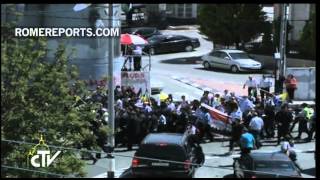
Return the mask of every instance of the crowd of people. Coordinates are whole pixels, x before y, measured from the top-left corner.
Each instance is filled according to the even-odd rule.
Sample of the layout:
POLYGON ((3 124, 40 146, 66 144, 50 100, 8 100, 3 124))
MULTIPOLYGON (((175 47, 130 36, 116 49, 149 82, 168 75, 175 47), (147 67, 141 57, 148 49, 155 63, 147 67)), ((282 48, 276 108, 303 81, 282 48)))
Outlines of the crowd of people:
MULTIPOLYGON (((290 109, 286 101, 281 100, 278 95, 269 93, 268 83, 263 76, 262 82, 265 86, 257 86, 253 87, 251 82, 247 82, 246 85, 251 87, 248 96, 237 96, 235 92, 230 92, 226 89, 222 94, 205 91, 200 99, 196 99, 192 101, 187 100, 185 96, 181 96, 180 100, 174 102, 171 94, 164 100, 153 98, 142 94, 141 89, 137 92, 131 87, 123 87, 117 86, 114 91, 115 95, 115 125, 116 129, 115 133, 116 147, 125 147, 131 151, 133 144, 139 144, 144 137, 149 133, 156 132, 167 132, 184 133, 188 130, 199 138, 199 142, 203 142, 207 139, 214 142, 214 133, 212 133, 212 118, 207 108, 201 106, 202 103, 212 107, 228 115, 231 126, 229 153, 233 153, 235 143, 239 145, 242 152, 247 153, 256 148, 258 149, 262 146, 261 139, 268 138, 273 138, 277 135, 277 146, 284 140, 288 141, 293 139, 292 135, 292 131, 295 125, 299 124, 299 134, 295 139, 301 138, 301 134, 305 132, 309 136, 304 140, 311 141, 315 132, 315 114, 314 110, 306 104, 302 104, 300 109, 294 110, 290 109), (259 88, 263 89, 258 97, 258 93, 251 93, 259 88)), ((105 114, 107 111, 107 94, 98 89, 92 97, 95 101, 100 101, 105 114)), ((249 81, 252 81, 252 77, 249 77, 249 81)))

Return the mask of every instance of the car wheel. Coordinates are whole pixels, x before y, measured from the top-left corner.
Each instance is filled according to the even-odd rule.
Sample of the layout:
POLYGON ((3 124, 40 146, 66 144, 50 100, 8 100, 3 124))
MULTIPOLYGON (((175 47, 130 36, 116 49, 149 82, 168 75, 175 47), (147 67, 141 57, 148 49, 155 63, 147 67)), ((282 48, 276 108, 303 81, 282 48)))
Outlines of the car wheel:
POLYGON ((239 68, 237 66, 233 65, 232 67, 231 65, 231 71, 234 73, 238 73, 239 72, 239 68))
POLYGON ((193 48, 192 45, 189 45, 185 47, 185 51, 190 52, 194 49, 193 48))
POLYGON ((209 63, 210 62, 205 61, 207 62, 203 62, 205 63, 203 64, 205 69, 210 69, 211 67, 209 63))
POLYGON ((155 53, 155 49, 154 48, 150 48, 149 50, 149 54, 152 55, 156 54, 155 53))

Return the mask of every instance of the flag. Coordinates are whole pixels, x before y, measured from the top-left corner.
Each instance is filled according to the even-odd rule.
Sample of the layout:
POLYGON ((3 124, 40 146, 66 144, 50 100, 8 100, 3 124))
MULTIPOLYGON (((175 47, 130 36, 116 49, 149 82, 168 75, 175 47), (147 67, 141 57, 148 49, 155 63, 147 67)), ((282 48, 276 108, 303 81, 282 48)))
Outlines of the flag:
POLYGON ((279 96, 282 102, 286 101, 288 98, 288 93, 286 92, 279 95, 279 96))
POLYGON ((231 131, 231 125, 229 119, 231 118, 228 115, 214 108, 209 106, 206 104, 202 103, 201 106, 206 108, 208 111, 211 117, 211 126, 219 130, 224 130, 231 131))

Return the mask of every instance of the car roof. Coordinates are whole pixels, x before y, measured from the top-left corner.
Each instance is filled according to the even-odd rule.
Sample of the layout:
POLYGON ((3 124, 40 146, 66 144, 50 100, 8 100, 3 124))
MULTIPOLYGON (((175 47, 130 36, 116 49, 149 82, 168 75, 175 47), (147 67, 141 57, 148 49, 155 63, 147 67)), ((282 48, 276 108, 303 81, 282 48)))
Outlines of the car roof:
POLYGON ((173 145, 183 145, 183 144, 185 140, 185 135, 177 133, 151 133, 147 135, 141 143, 142 144, 161 144, 161 143, 173 145))
POLYGON ((166 38, 177 37, 181 37, 189 39, 191 38, 186 36, 181 35, 169 34, 161 34, 159 35, 154 35, 149 38, 157 38, 161 39, 166 38))
POLYGON ((228 53, 243 53, 244 51, 232 49, 221 49, 216 51, 220 51, 228 53))
POLYGON ((250 157, 255 161, 274 161, 272 160, 277 161, 291 161, 289 157, 286 154, 278 152, 268 153, 259 152, 255 152, 254 154, 254 152, 250 154, 250 157))

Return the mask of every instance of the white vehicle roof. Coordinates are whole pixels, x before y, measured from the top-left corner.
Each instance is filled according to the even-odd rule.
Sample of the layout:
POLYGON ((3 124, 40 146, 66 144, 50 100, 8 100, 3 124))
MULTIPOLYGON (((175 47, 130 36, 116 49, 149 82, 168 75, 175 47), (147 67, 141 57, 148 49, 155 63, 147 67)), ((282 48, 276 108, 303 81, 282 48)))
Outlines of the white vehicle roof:
POLYGON ((220 51, 228 53, 244 53, 244 51, 232 49, 220 49, 222 50, 218 50, 216 51, 220 51))

